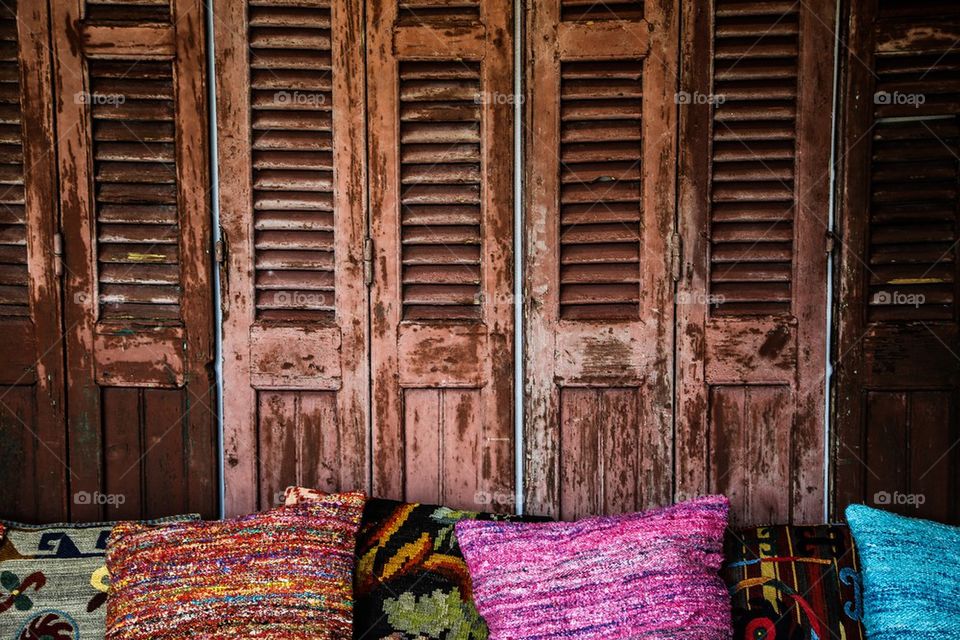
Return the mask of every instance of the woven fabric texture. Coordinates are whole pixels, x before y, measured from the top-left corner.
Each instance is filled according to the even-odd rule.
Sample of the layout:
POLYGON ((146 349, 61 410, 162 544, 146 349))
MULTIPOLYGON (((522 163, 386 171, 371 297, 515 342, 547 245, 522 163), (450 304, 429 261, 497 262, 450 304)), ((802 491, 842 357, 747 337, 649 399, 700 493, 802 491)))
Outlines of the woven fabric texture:
POLYGON ((492 640, 530 640, 645 639, 726 640, 731 636, 729 596, 718 571, 722 563, 723 534, 727 523, 728 500, 721 496, 713 496, 643 513, 589 518, 573 523, 528 524, 462 521, 455 528, 471 574, 477 608, 488 624, 492 640))
POLYGON ((355 539, 365 498, 361 493, 329 494, 318 502, 276 509, 230 520, 157 526, 118 525, 108 540, 107 564, 112 578, 107 610, 107 638, 111 640, 168 640, 186 638, 252 638, 276 640, 345 640, 352 637, 352 600, 351 587, 355 539))
POLYGON ((726 539, 724 577, 731 592, 734 640, 755 640, 759 638, 778 638, 804 640, 863 640, 866 636, 860 620, 862 613, 862 596, 859 561, 847 526, 765 526, 729 532, 726 539))
POLYGON ((960 528, 897 515, 860 505, 851 505, 845 511, 863 566, 864 606, 864 625, 870 640, 960 640, 960 528))
MULTIPOLYGON (((99 640, 104 638, 107 594, 109 581, 105 558, 107 540, 115 523, 28 525, 9 522, 0 525, 0 638, 20 640, 99 640)), ((166 519, 170 521, 197 520, 198 515, 166 519)))
MULTIPOLYGON (((470 578, 453 527, 462 520, 541 521, 546 519, 452 510, 444 507, 371 498, 365 507, 357 543, 357 565, 355 575, 355 638, 366 640, 403 640, 426 639, 449 640, 485 640, 489 631, 473 604, 470 578)), ((286 493, 287 504, 319 499, 323 494, 314 490, 292 487, 286 493)))

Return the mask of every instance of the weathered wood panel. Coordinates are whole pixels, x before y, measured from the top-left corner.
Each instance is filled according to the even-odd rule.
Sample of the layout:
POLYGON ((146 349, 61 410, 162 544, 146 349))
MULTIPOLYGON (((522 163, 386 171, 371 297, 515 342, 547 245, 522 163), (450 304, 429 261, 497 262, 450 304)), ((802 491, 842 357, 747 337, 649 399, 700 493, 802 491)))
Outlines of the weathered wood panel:
POLYGON ((214 2, 216 43, 221 216, 226 258, 221 270, 223 292, 225 468, 227 514, 238 514, 273 505, 276 493, 294 482, 334 489, 367 489, 369 469, 368 419, 367 294, 364 278, 364 239, 366 232, 364 97, 361 4, 357 1, 247 0, 214 2))
POLYGON ((622 512, 668 502, 672 499, 672 409, 673 315, 670 241, 674 231, 676 130, 674 93, 678 68, 678 2, 619 2, 600 5, 554 0, 532 4, 528 13, 526 213, 526 368, 525 497, 528 511, 566 518, 593 513, 622 512))
POLYGON ((834 445, 834 513, 838 518, 850 502, 866 502, 912 515, 952 522, 960 521, 960 431, 960 319, 956 244, 960 233, 960 55, 953 49, 960 36, 960 7, 935 0, 875 0, 849 5, 849 49, 844 58, 839 219, 843 239, 837 279, 834 445))
POLYGON ((823 443, 827 253, 832 77, 833 24, 836 4, 831 0, 795 4, 787 2, 750 3, 718 0, 685 5, 684 67, 679 97, 681 125, 680 229, 683 242, 683 261, 677 293, 678 376, 677 385, 677 497, 727 489, 733 493, 733 521, 744 523, 779 521, 820 522, 824 518, 823 443))
POLYGON ((79 495, 113 494, 114 501, 74 499, 70 514, 76 520, 102 520, 120 502, 138 504, 143 515, 151 516, 182 512, 217 513, 214 392, 212 377, 211 237, 207 143, 203 4, 196 0, 173 0, 169 12, 147 27, 131 17, 126 5, 88 5, 78 0, 58 0, 51 5, 56 69, 58 144, 65 260, 64 285, 71 491, 79 495), (137 395, 138 412, 131 417, 131 403, 120 398, 137 395), (115 446, 115 460, 106 451, 115 446))
POLYGON ((390 498, 438 499, 454 507, 479 508, 477 496, 513 494, 512 372, 513 368, 512 254, 513 54, 513 19, 511 3, 488 0, 455 4, 372 0, 367 3, 367 41, 371 233, 373 241, 372 335, 373 493, 390 498))
POLYGON ((0 104, 0 332, 5 337, 0 348, 0 466, 0 516, 29 521, 62 520, 68 516, 68 475, 64 404, 63 346, 60 338, 61 308, 58 281, 59 258, 56 238, 57 222, 56 207, 50 205, 56 200, 51 64, 49 46, 49 13, 47 3, 22 0, 0 6, 0 68, 2 72, 0 104))

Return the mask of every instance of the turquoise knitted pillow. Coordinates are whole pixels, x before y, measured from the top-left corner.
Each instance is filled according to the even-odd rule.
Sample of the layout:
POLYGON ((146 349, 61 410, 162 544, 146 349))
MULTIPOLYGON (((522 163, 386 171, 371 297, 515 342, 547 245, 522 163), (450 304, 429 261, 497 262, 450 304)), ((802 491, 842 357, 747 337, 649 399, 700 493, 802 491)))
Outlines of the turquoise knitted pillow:
POLYGON ((860 505, 851 505, 845 511, 862 562, 864 597, 864 623, 869 640, 960 640, 960 528, 897 515, 860 505))

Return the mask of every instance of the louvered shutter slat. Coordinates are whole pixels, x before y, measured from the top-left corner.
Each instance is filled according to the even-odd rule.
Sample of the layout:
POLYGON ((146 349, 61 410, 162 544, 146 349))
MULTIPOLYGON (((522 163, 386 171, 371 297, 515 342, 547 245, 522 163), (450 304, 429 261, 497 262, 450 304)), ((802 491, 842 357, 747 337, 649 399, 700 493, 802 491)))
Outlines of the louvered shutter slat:
POLYGON ((0 315, 7 317, 30 317, 26 242, 27 232, 24 206, 22 133, 20 124, 21 118, 17 32, 15 6, 8 12, 0 13, 0 41, 10 47, 11 55, 4 55, 0 61, 0 102, 3 124, 0 128, 0 267, 4 270, 3 293, 0 297, 0 315))
POLYGON ((169 22, 171 18, 170 0, 86 0, 85 9, 85 18, 92 22, 117 23, 160 23, 169 22))
POLYGON ((335 313, 333 199, 331 18, 329 3, 290 2, 251 2, 249 13, 251 132, 253 187, 256 308, 259 318, 332 321, 335 313))
POLYGON ((473 264, 479 262, 481 198, 480 113, 480 70, 478 62, 401 62, 400 67, 400 164, 402 220, 401 249, 404 318, 414 320, 435 319, 480 320, 480 281, 473 275, 479 271, 473 264), (432 283, 424 283, 422 277, 429 270, 434 276, 432 283), (467 262, 457 250, 471 252, 467 262))
POLYGON ((599 318, 633 318, 639 314, 639 282, 642 127, 642 64, 631 61, 567 62, 561 64, 560 104, 561 123, 560 136, 561 177, 560 204, 561 231, 560 264, 565 265, 587 265, 602 261, 608 268, 596 282, 589 283, 590 274, 600 275, 596 270, 580 269, 576 284, 560 278, 560 317, 583 320, 594 314, 599 318), (613 282, 614 274, 619 274, 620 282, 613 282))
POLYGON ((155 263, 178 265, 177 184, 177 166, 172 144, 144 142, 140 135, 154 130, 153 139, 166 139, 173 126, 173 72, 169 63, 157 62, 93 60, 89 65, 91 114, 93 125, 93 142, 95 198, 100 268, 99 273, 101 317, 167 321, 179 317, 180 291, 177 285, 150 284, 149 271, 144 274, 144 286, 116 286, 118 280, 141 282, 140 271, 155 263), (103 280, 104 265, 112 265, 110 283, 103 280), (118 273, 118 263, 128 272, 121 277, 118 273), (137 68, 135 79, 128 72, 129 68, 137 68), (106 122, 116 122, 120 126, 104 127, 106 122))
POLYGON ((792 281, 788 276, 793 258, 793 212, 795 193, 794 160, 796 153, 796 133, 799 36, 797 8, 770 3, 717 0, 715 7, 715 46, 717 63, 713 71, 713 150, 710 236, 712 248, 710 279, 716 305, 713 312, 723 316, 790 313, 792 281), (732 281, 724 263, 746 263, 737 280, 732 281), (767 275, 777 274, 776 285, 766 282, 767 275))

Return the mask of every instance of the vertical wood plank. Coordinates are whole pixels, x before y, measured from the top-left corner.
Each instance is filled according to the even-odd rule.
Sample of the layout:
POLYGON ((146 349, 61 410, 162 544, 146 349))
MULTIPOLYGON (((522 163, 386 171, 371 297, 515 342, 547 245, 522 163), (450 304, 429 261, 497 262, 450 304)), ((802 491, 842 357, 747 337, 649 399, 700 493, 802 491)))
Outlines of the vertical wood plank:
POLYGON ((596 390, 583 388, 566 388, 561 390, 560 413, 560 432, 559 443, 561 452, 559 493, 561 518, 571 520, 587 515, 599 513, 603 503, 602 489, 603 485, 602 450, 602 429, 597 429, 598 405, 596 390))
MULTIPOLYGON (((0 486, 0 517, 25 521, 35 520, 40 517, 38 486, 36 482, 38 462, 42 459, 36 450, 42 446, 36 435, 36 413, 34 409, 34 388, 27 386, 12 386, 5 389, 0 407, 0 440, 4 444, 0 449, 0 466, 3 470, 0 486)), ((58 494, 57 499, 64 500, 63 496, 58 494)))
POLYGON ((442 458, 442 475, 440 479, 442 487, 442 504, 469 506, 476 510, 492 508, 488 505, 478 504, 478 461, 481 457, 481 441, 483 437, 484 409, 480 392, 476 390, 449 389, 441 392, 441 412, 442 446, 440 454, 442 458))
POLYGON ((300 404, 298 432, 300 441, 297 454, 298 467, 297 482, 299 486, 314 487, 327 492, 336 492, 341 485, 341 476, 347 477, 356 472, 343 468, 356 462, 343 458, 338 454, 344 449, 339 440, 340 436, 336 394, 325 392, 302 392, 300 398, 300 404))
POLYGON ((185 391, 172 389, 143 389, 141 393, 144 441, 143 465, 144 469, 144 502, 148 513, 152 518, 184 513, 193 501, 189 493, 191 489, 188 474, 196 473, 201 474, 210 473, 207 468, 194 469, 191 465, 187 440, 189 417, 185 414, 184 399, 185 391))
POLYGON ((298 446, 298 424, 301 409, 298 392, 262 391, 258 393, 258 444, 256 456, 259 472, 259 502, 265 509, 279 504, 279 499, 286 487, 297 484, 298 446))
POLYGON ((403 468, 415 471, 407 476, 405 480, 404 494, 408 501, 438 504, 442 502, 441 488, 443 471, 441 453, 443 443, 441 391, 432 389, 409 389, 404 392, 403 422, 404 442, 403 450, 405 459, 403 468))
POLYGON ((641 481, 647 455, 656 456, 657 446, 645 447, 642 441, 647 434, 642 433, 644 428, 640 422, 641 410, 638 399, 638 392, 634 389, 608 389, 598 393, 596 418, 600 423, 598 429, 602 434, 600 455, 603 462, 603 513, 626 513, 636 511, 641 508, 641 481))
POLYGON ((867 395, 867 406, 868 432, 864 472, 866 476, 867 499, 870 504, 891 510, 903 512, 903 508, 892 504, 885 504, 876 498, 880 495, 892 495, 896 492, 906 493, 910 490, 906 486, 909 457, 904 455, 908 442, 908 399, 905 393, 872 392, 867 395))
POLYGON ((915 515, 943 522, 949 521, 956 517, 957 510, 958 474, 958 430, 956 417, 951 415, 955 410, 956 400, 951 401, 951 394, 943 392, 918 392, 911 395, 909 411, 910 435, 908 449, 910 474, 909 483, 909 493, 922 497, 923 503, 917 510, 915 515))
POLYGON ((123 494, 123 504, 107 505, 106 511, 108 519, 137 519, 143 516, 143 454, 144 448, 142 440, 143 420, 139 389, 108 388, 103 390, 102 402, 104 407, 105 493, 112 495, 123 494))

